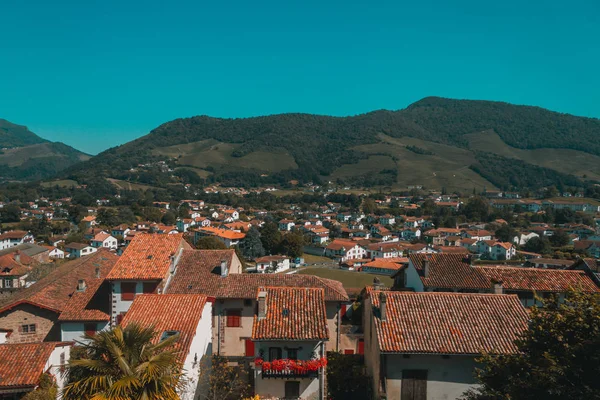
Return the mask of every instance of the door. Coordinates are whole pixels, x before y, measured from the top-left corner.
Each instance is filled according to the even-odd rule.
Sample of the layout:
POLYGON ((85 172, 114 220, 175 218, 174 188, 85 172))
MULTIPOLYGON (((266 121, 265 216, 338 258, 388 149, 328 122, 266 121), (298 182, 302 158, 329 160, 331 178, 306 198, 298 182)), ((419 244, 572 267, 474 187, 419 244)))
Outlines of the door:
POLYGON ((245 356, 248 357, 254 357, 255 353, 255 343, 250 339, 246 339, 245 342, 245 356))
POLYGON ((286 381, 285 384, 285 399, 298 399, 300 396, 300 382, 296 381, 286 381))
POLYGON ((403 370, 402 375, 401 396, 401 400, 427 400, 427 370, 403 370))

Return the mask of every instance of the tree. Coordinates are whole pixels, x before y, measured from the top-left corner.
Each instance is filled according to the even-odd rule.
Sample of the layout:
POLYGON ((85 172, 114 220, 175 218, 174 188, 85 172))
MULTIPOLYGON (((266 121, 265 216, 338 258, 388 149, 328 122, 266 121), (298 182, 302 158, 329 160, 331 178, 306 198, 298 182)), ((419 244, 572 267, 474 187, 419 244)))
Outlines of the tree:
POLYGON ((495 235, 498 240, 504 242, 508 242, 512 243, 514 239, 515 236, 517 236, 517 233, 511 226, 507 224, 503 224, 502 226, 495 231, 495 235))
POLYGON ((15 204, 9 204, 0 210, 0 222, 6 223, 13 222, 20 222, 20 207, 15 204))
POLYGON ((347 355, 336 352, 327 352, 328 363, 326 372, 327 374, 327 383, 328 399, 336 400, 355 399, 368 399, 372 397, 370 391, 371 385, 368 376, 365 374, 364 365, 359 355, 347 355))
MULTIPOLYGON (((241 363, 237 367, 231 365, 228 358, 222 356, 214 355, 212 358, 207 390, 200 391, 200 398, 206 400, 229 400, 245 398, 250 395, 250 387, 248 375, 248 371, 242 370, 241 363)), ((204 376, 201 376, 201 380, 203 380, 204 376)), ((201 375, 204 373, 201 370, 201 375)))
POLYGON ((55 400, 57 397, 58 391, 56 383, 53 377, 47 373, 43 373, 40 377, 40 382, 38 387, 33 391, 27 393, 21 400, 55 400))
POLYGON ((296 258, 302 256, 305 243, 305 239, 303 235, 299 232, 292 232, 285 235, 280 243, 279 250, 280 248, 280 253, 296 258))
POLYGON ((553 235, 549 237, 549 240, 553 247, 561 247, 565 246, 569 244, 570 238, 568 234, 564 231, 564 230, 560 229, 556 231, 555 231, 553 235))
POLYGON ((111 208, 100 208, 97 213, 97 220, 100 225, 111 227, 118 225, 120 221, 116 210, 111 208))
POLYGON ((549 253, 551 250, 550 242, 546 237, 542 238, 538 237, 533 237, 526 242, 524 246, 524 250, 528 252, 532 252, 536 253, 545 254, 549 253))
POLYGON ((196 248, 199 249, 214 249, 218 250, 223 249, 227 249, 227 247, 224 242, 217 238, 212 236, 207 236, 199 239, 196 243, 196 248))
POLYGON ((171 211, 167 211, 163 216, 161 219, 161 222, 165 225, 174 225, 176 222, 177 216, 171 211))
POLYGON ((469 220, 474 221, 487 221, 489 214, 489 205, 488 200, 482 197, 478 196, 470 199, 464 207, 463 213, 469 220))
POLYGON ((83 344, 79 358, 71 358, 67 370, 68 382, 62 393, 64 400, 95 399, 115 400, 126 399, 171 400, 179 399, 177 392, 184 384, 175 352, 171 348, 179 337, 178 333, 154 345, 153 338, 158 334, 151 327, 145 328, 135 324, 131 324, 124 328, 118 326, 110 330, 100 332, 93 336, 86 336, 87 341, 83 344))
POLYGON ((514 400, 563 400, 600 399, 600 381, 596 375, 600 367, 600 300, 598 295, 574 291, 567 294, 567 301, 562 303, 554 296, 544 301, 544 308, 532 307, 529 327, 515 343, 518 349, 517 353, 503 356, 485 355, 479 360, 484 366, 475 372, 481 386, 466 393, 464 398, 471 400, 509 399, 514 400))
POLYGON ((248 231, 244 239, 240 243, 240 248, 242 255, 246 258, 251 259, 255 259, 261 257, 265 254, 265 250, 261 241, 260 233, 256 227, 252 226, 248 231))
POLYGON ((363 200, 362 207, 362 211, 366 214, 370 214, 374 213, 377 208, 377 204, 375 202, 372 198, 366 198, 363 200))
POLYGON ((266 222, 260 231, 261 237, 261 241, 265 250, 267 254, 274 254, 278 251, 280 243, 282 239, 281 231, 279 232, 277 224, 273 222, 266 222))

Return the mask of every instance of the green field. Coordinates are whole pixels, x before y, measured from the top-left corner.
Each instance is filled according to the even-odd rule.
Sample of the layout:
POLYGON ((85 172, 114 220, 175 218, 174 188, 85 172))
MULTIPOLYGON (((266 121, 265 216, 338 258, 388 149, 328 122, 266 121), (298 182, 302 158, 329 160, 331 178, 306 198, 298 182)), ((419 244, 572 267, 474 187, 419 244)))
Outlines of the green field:
POLYGON ((373 279, 377 276, 386 287, 391 287, 393 283, 393 279, 391 277, 383 275, 376 275, 353 271, 346 271, 339 269, 317 268, 307 268, 297 272, 300 274, 313 275, 321 277, 340 281, 346 289, 360 289, 373 284, 373 279))
POLYGON ((318 263, 331 263, 332 259, 322 256, 313 255, 305 253, 302 255, 302 259, 303 257, 305 263, 309 264, 318 263))
POLYGON ((581 178, 585 175, 589 179, 600 179, 600 157, 580 151, 565 149, 555 149, 547 148, 527 150, 519 149, 509 146, 493 131, 485 131, 483 132, 465 135, 471 149, 493 153, 509 158, 515 158, 532 164, 551 169, 564 173, 577 176, 581 178))
POLYGON ((49 181, 41 182, 41 186, 46 187, 54 187, 56 186, 69 188, 70 187, 78 186, 80 184, 76 181, 74 180, 57 180, 55 181, 49 181))
POLYGON ((108 182, 109 181, 119 189, 126 190, 137 190, 144 191, 152 189, 159 189, 152 186, 135 183, 131 183, 126 181, 116 179, 108 178, 108 182))
POLYGON ((219 142, 213 139, 209 139, 202 141, 180 145, 177 145, 154 150, 152 154, 159 155, 164 155, 178 159, 178 164, 197 168, 201 170, 208 167, 237 168, 249 169, 270 172, 277 172, 288 169, 297 169, 298 166, 291 155, 289 155, 285 149, 274 149, 270 151, 255 151, 241 157, 233 157, 232 153, 241 146, 238 144, 219 142))

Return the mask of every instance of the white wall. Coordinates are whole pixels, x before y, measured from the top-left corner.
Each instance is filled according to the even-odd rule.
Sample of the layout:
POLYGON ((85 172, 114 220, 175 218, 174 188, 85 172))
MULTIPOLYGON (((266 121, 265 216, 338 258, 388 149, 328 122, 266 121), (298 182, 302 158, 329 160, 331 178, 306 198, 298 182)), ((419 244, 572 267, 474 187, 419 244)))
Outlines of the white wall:
POLYGON ((420 276, 416 270, 411 260, 407 269, 406 270, 406 286, 413 289, 417 292, 424 292, 424 287, 422 282, 420 276))
POLYGON ((199 366, 204 365, 203 357, 212 357, 212 351, 211 345, 212 341, 212 303, 207 302, 205 306, 200 320, 198 325, 183 367, 187 383, 186 387, 179 393, 181 400, 194 400, 200 388, 200 376, 206 377, 209 371, 201 371, 199 366))
POLYGON ((45 366, 45 371, 48 371, 55 377, 59 392, 62 390, 66 382, 66 381, 61 371, 61 354, 64 354, 64 365, 68 364, 70 357, 71 345, 65 345, 63 346, 58 346, 54 349, 49 358, 45 366))
POLYGON ((401 355, 385 355, 386 360, 387 380, 387 399, 400 399, 403 370, 427 370, 427 400, 447 400, 459 398, 467 389, 474 387, 477 383, 473 375, 477 364, 474 356, 451 356, 446 360, 440 355, 410 355, 410 358, 405 358, 401 355))

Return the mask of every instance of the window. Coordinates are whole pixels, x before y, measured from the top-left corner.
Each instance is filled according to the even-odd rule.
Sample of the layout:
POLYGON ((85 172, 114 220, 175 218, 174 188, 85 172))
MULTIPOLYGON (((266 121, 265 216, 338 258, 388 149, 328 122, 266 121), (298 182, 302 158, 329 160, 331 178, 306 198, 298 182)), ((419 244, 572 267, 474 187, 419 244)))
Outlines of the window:
POLYGON ((143 293, 146 294, 151 294, 155 292, 157 285, 158 287, 158 282, 144 282, 143 285, 143 293))
POLYGON ((134 300, 136 292, 136 283, 134 282, 121 282, 121 300, 127 301, 131 301, 134 300))
POLYGON ((93 336, 96 334, 97 330, 97 325, 94 323, 87 323, 85 324, 84 325, 84 331, 86 335, 93 336))
POLYGON ((5 278, 4 281, 4 288, 12 288, 13 286, 13 279, 11 278, 5 278))
POLYGON ((21 329, 20 329, 22 333, 35 333, 36 331, 36 324, 24 324, 26 325, 21 325, 21 329))
POLYGON ((252 305, 252 300, 250 299, 245 299, 244 302, 244 306, 248 307, 252 305))
POLYGON ((116 316, 116 324, 119 325, 122 321, 126 313, 124 312, 121 313, 116 316))
POLYGON ((227 327, 241 327, 241 310, 228 310, 226 311, 227 321, 227 327))
POLYGON ((298 349, 296 348, 291 348, 287 349, 287 358, 291 360, 297 360, 298 358, 298 349))
POLYGON ((282 358, 282 349, 279 347, 270 347, 269 350, 269 361, 277 360, 282 358))
POLYGON ((167 339, 180 333, 179 331, 169 330, 171 331, 164 331, 161 336, 160 339, 161 342, 167 339))
POLYGON ((286 381, 285 384, 285 398, 288 399, 296 399, 300 397, 300 382, 298 381, 286 381))

